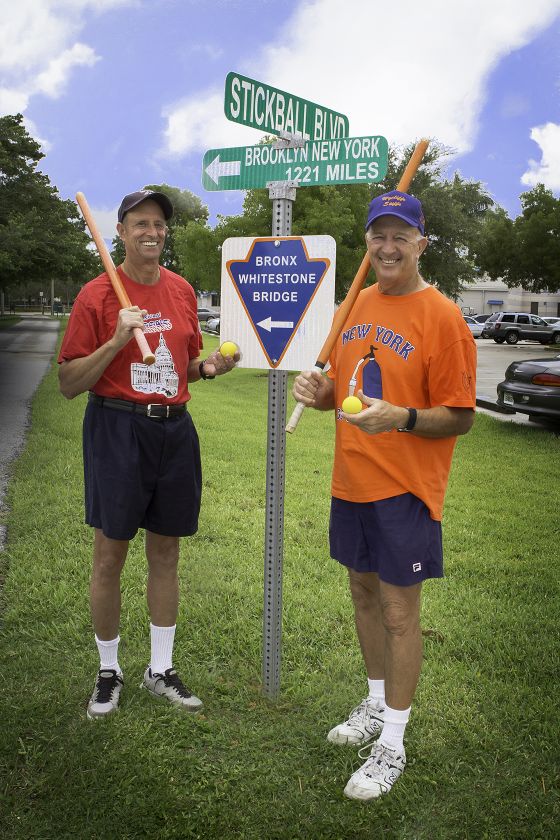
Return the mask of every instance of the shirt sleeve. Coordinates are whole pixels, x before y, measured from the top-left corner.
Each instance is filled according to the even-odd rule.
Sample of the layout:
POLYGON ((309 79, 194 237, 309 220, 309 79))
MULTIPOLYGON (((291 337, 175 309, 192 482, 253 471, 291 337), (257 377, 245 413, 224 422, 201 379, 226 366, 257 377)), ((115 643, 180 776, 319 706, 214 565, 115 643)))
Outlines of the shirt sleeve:
POLYGON ((88 356, 96 350, 100 345, 98 334, 97 314, 93 308, 87 305, 83 297, 78 295, 73 305, 66 331, 61 346, 58 358, 59 363, 77 358, 82 358, 88 356))
POLYGON ((430 360, 428 375, 428 389, 431 406, 464 407, 475 409, 476 403, 476 347, 470 335, 469 338, 456 341, 430 360))

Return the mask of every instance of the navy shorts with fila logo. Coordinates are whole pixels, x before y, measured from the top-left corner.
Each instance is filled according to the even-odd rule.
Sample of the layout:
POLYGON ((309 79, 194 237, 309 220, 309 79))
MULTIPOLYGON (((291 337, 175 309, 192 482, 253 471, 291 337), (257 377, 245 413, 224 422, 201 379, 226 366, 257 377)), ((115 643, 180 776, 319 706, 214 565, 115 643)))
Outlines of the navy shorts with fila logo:
POLYGON ((398 586, 409 586, 429 578, 443 577, 443 558, 441 522, 431 519, 428 508, 420 499, 409 493, 369 503, 355 503, 333 497, 331 501, 330 525, 329 529, 331 557, 358 573, 374 572, 385 582, 398 586))
POLYGON ((162 420, 100 406, 91 401, 87 404, 83 426, 83 443, 85 486, 85 520, 88 525, 102 530, 105 536, 117 540, 131 540, 141 527, 159 535, 177 537, 193 535, 197 531, 202 489, 201 465, 198 435, 189 412, 162 420))

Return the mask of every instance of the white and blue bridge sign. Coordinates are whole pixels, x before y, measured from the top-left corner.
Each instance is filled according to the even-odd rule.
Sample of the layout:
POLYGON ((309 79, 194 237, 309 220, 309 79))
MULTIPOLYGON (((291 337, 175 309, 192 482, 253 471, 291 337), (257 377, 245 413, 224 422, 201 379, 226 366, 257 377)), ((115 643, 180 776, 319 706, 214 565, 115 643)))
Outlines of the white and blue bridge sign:
POLYGON ((233 340, 239 345, 242 353, 242 366, 298 370, 312 365, 332 322, 334 307, 334 282, 335 242, 330 236, 293 237, 238 238, 226 240, 222 249, 223 260, 220 334, 221 340, 233 340))

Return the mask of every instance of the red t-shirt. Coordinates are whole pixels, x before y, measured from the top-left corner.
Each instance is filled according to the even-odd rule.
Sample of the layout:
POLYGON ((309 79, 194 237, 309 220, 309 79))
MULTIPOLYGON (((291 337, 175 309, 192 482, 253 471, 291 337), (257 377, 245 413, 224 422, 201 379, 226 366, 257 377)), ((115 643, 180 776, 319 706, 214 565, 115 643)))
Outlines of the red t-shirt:
MULTIPOLYGON (((141 403, 184 403, 190 399, 187 378, 188 363, 193 358, 197 358, 203 345, 197 314, 196 296, 192 287, 185 279, 161 266, 160 279, 154 286, 136 283, 119 268, 117 270, 132 303, 147 311, 144 321, 144 331, 149 345, 156 357, 152 366, 144 364, 136 341, 132 338, 117 354, 92 389, 98 395, 135 401, 141 403)), ((75 300, 58 359, 58 363, 88 356, 110 339, 115 331, 120 305, 107 274, 103 273, 83 287, 75 300)))
POLYGON ((476 345, 457 305, 431 286, 410 295, 394 296, 381 294, 376 284, 360 293, 333 351, 328 376, 335 382, 336 440, 331 495, 353 502, 370 502, 409 492, 424 501, 433 519, 440 521, 456 437, 431 439, 394 431, 371 436, 339 418, 338 411, 345 397, 361 388, 365 395, 385 400, 394 405, 422 409, 438 406, 474 408, 476 403, 476 345))

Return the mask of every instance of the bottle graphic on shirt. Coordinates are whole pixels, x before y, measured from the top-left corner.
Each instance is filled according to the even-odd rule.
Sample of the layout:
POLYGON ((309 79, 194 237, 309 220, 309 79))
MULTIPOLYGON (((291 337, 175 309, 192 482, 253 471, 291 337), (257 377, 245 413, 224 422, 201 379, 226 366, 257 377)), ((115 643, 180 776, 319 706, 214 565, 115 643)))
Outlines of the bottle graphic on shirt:
POLYGON ((370 351, 363 359, 364 364, 362 371, 362 389, 364 394, 370 398, 383 399, 382 373, 381 369, 375 358, 374 347, 370 344, 370 351))

